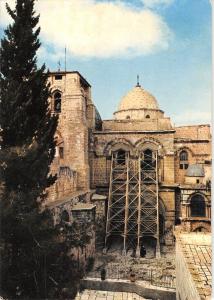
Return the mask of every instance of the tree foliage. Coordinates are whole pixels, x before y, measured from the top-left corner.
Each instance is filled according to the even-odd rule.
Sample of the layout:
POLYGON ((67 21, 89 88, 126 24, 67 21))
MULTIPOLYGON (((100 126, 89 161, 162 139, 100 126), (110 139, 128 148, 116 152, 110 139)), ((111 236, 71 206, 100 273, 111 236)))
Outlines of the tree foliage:
MULTIPOLYGON (((48 101, 50 94, 50 88, 47 82, 47 73, 45 73, 45 64, 41 68, 37 67, 36 52, 41 45, 38 38, 40 30, 38 26, 39 16, 35 16, 34 5, 34 0, 17 0, 15 10, 13 10, 7 5, 7 11, 14 22, 5 29, 5 35, 1 42, 0 54, 1 66, 0 80, 1 84, 0 95, 0 121, 1 135, 0 139, 1 147, 0 160, 1 194, 1 253, 2 257, 1 266, 1 294, 10 298, 31 299, 58 298, 62 291, 73 278, 76 283, 81 275, 81 270, 76 266, 76 262, 68 256, 70 244, 60 239, 60 231, 54 226, 51 212, 43 207, 43 203, 46 197, 46 189, 55 182, 56 176, 50 175, 50 167, 55 154, 55 145, 54 136, 57 125, 57 116, 51 114, 48 101)), ((74 284, 73 294, 77 291, 74 284)))

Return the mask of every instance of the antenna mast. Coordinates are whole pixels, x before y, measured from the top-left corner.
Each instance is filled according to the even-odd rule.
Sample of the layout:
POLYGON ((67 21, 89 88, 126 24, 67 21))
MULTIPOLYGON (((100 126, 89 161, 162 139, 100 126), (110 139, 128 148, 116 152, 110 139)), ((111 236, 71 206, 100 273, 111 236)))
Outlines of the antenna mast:
POLYGON ((66 71, 66 64, 67 54, 66 51, 67 53, 66 49, 67 50, 65 45, 65 73, 66 71))

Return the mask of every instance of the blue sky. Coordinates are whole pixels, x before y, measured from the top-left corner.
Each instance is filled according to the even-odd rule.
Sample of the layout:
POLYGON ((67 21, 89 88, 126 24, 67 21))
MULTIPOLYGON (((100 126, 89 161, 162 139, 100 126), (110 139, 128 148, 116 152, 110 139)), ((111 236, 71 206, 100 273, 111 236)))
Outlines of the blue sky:
MULTIPOLYGON (((47 67, 53 71, 58 69, 57 62, 61 60, 61 69, 64 69, 64 47, 67 46, 67 70, 78 70, 89 82, 92 86, 92 97, 103 119, 110 119, 117 107, 122 96, 128 92, 136 83, 137 74, 140 74, 140 84, 154 95, 158 101, 160 106, 176 125, 204 123, 210 123, 211 115, 211 10, 210 0, 125 0, 121 1, 93 0, 38 0, 36 9, 40 14, 41 35, 42 47, 39 52, 39 63, 45 62, 47 67)), ((1 22, 1 35, 9 19, 2 9, 1 22)), ((4 0, 0 0, 2 6, 4 0)), ((12 4, 13 0, 7 1, 12 4)))

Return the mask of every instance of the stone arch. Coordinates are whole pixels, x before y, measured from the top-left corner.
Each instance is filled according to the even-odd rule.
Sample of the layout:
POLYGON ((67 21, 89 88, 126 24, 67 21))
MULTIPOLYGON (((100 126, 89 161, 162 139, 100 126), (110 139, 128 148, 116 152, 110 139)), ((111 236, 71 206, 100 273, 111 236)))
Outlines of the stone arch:
POLYGON ((51 111, 54 112, 55 112, 55 96, 58 92, 61 96, 60 107, 60 112, 61 110, 61 105, 63 92, 61 88, 57 86, 53 86, 55 87, 52 87, 51 92, 51 111))
POLYGON ((159 141, 155 139, 150 137, 151 138, 144 138, 137 141, 134 146, 136 147, 136 151, 139 152, 143 151, 147 149, 152 149, 150 150, 154 151, 158 150, 159 155, 164 155, 165 153, 164 147, 163 146, 159 141))
POLYGON ((129 140, 120 138, 122 139, 115 139, 109 142, 108 142, 103 151, 103 154, 106 156, 111 156, 111 153, 116 151, 120 150, 120 149, 130 153, 132 156, 134 153, 134 148, 132 144, 129 140))
POLYGON ((192 227, 192 231, 196 232, 198 231, 202 231, 204 230, 206 232, 210 232, 211 228, 210 224, 203 222, 198 222, 194 224, 193 222, 192 227), (203 230, 198 230, 201 229, 203 230))
POLYGON ((207 205, 209 201, 208 197, 202 192, 197 192, 199 191, 195 192, 192 192, 194 193, 190 194, 187 200, 187 201, 190 205, 191 198, 197 195, 202 195, 200 196, 204 197, 205 202, 207 205))
POLYGON ((199 199, 197 204, 200 205, 200 209, 199 210, 201 213, 202 214, 197 216, 200 217, 206 217, 207 213, 206 214, 206 209, 208 202, 208 200, 205 194, 199 192, 195 192, 189 196, 188 200, 187 200, 190 205, 190 215, 193 217, 197 217, 195 210, 197 205, 194 205, 194 200, 191 200, 195 197, 196 198, 197 196, 202 198, 200 203, 199 199))
POLYGON ((182 147, 181 147, 178 149, 177 150, 175 154, 176 154, 178 158, 180 157, 180 153, 183 151, 187 151, 188 154, 192 154, 190 155, 193 156, 195 155, 192 149, 186 146, 182 147))

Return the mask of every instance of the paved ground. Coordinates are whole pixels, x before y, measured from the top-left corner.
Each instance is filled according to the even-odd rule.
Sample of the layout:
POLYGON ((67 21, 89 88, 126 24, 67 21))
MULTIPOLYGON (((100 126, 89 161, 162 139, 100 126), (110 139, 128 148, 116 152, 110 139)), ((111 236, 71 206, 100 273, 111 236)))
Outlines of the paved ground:
POLYGON ((75 300, 144 300, 146 299, 134 293, 119 292, 103 291, 88 290, 84 290, 82 293, 76 296, 75 300))
POLYGON ((212 269, 211 265, 212 259, 212 255, 211 234, 209 233, 205 234, 201 233, 182 233, 178 236, 182 245, 185 258, 187 261, 189 270, 195 282, 196 287, 202 299, 210 299, 211 295, 212 285, 212 269))

